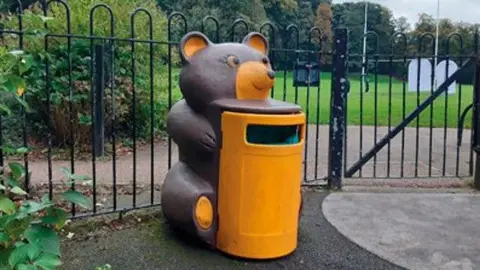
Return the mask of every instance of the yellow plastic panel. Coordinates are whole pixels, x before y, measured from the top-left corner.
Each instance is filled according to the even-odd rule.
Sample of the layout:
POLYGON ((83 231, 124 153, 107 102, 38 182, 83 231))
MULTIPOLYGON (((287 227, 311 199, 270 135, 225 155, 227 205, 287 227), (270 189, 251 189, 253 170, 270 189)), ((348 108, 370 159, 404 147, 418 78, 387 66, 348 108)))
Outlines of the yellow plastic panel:
POLYGON ((203 196, 201 196, 198 200, 196 205, 195 212, 195 217, 200 227, 204 229, 208 229, 211 227, 213 220, 213 207, 210 201, 207 197, 203 196))
POLYGON ((225 112, 222 116, 222 131, 223 143, 220 155, 220 173, 218 193, 218 205, 219 227, 217 234, 217 248, 229 254, 236 256, 255 259, 265 259, 281 257, 293 252, 297 245, 298 219, 300 203, 300 192, 303 154, 305 118, 304 114, 274 115, 265 115, 225 112), (246 129, 249 124, 266 125, 297 125, 301 126, 299 143, 287 145, 262 145, 250 144, 246 142, 246 129))

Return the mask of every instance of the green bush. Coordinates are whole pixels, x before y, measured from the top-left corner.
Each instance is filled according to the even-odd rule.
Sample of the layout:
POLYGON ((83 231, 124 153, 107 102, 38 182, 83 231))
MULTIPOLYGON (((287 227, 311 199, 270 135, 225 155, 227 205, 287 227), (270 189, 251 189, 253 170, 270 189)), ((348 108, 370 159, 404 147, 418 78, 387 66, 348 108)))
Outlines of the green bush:
MULTIPOLYGON (((165 15, 161 10, 156 7, 155 1, 147 0, 77 0, 75 1, 67 1, 70 11, 70 19, 71 33, 77 35, 90 36, 90 25, 89 16, 91 8, 98 4, 106 4, 111 8, 114 16, 114 24, 115 36, 121 38, 131 38, 131 26, 130 15, 136 8, 141 7, 146 9, 152 14, 153 28, 153 40, 165 41, 167 36, 167 20, 165 15)), ((64 6, 55 2, 49 5, 47 15, 53 19, 47 23, 49 33, 62 34, 67 33, 67 16, 64 6)), ((44 28, 44 21, 40 19, 38 15, 43 15, 43 11, 40 3, 37 3, 29 9, 24 11, 23 19, 24 21, 24 30, 31 33, 38 32, 44 28)), ((105 8, 99 8, 95 11, 94 18, 94 36, 110 36, 110 18, 108 13, 105 8)), ((149 39, 149 27, 147 14, 140 13, 135 16, 135 28, 136 38, 141 39, 149 39)), ((3 23, 6 29, 18 29, 18 19, 15 14, 11 14, 5 18, 3 23)), ((31 49, 35 48, 41 52, 43 49, 43 40, 34 39, 27 42, 25 46, 31 49)), ((165 56, 167 53, 167 47, 155 51, 156 56, 165 56)), ((59 43, 66 43, 66 38, 56 38, 55 41, 59 43)), ((147 48, 145 44, 137 47, 147 48)))
POLYGON ((30 108, 23 98, 26 85, 24 77, 25 73, 28 73, 34 63, 33 56, 25 53, 24 51, 18 50, 13 50, 9 51, 4 47, 0 47, 0 116, 2 116, 2 129, 7 128, 13 131, 8 133, 1 131, 4 139, 3 143, 0 147, 5 147, 8 145, 20 145, 22 137, 18 135, 22 123, 17 115, 21 115, 22 110, 30 111, 30 108))
MULTIPOLYGON (((28 173, 23 166, 15 161, 8 164, 8 169, 0 167, 0 269, 40 269, 49 270, 61 265, 60 246, 60 239, 57 233, 65 227, 68 216, 66 211, 46 194, 39 199, 35 199, 22 188, 28 185, 25 179, 28 173)), ((34 57, 22 51, 8 51, 0 46, 0 97, 2 97, 0 105, 0 114, 5 115, 12 115, 12 111, 17 109, 19 102, 23 109, 29 111, 29 107, 23 99, 26 82, 22 76, 30 71, 34 64, 34 57), (13 100, 19 101, 17 103, 11 102, 13 100)), ((89 199, 80 192, 73 190, 69 190, 61 193, 61 198, 68 203, 72 203, 82 208, 90 208, 89 199)), ((68 179, 67 185, 80 182, 86 185, 92 184, 87 176, 74 175, 67 169, 63 169, 68 179)), ((29 149, 24 147, 15 149, 0 145, 6 154, 22 156, 28 153, 29 149)))
MULTIPOLYGON (((69 74, 67 49, 63 46, 59 46, 44 56, 40 54, 36 56, 34 65, 26 77, 27 90, 25 94, 29 104, 35 104, 33 113, 29 114, 30 125, 37 125, 41 123, 51 131, 54 137, 56 145, 64 145, 69 142, 71 129, 75 135, 75 144, 88 144, 91 139, 91 97, 92 85, 91 80, 89 44, 85 41, 76 40, 72 44, 72 111, 70 111, 69 74), (48 89, 45 81, 46 69, 44 58, 48 58, 50 80, 48 89), (47 88, 50 92, 50 112, 48 112, 47 101, 47 88), (70 112, 74 117, 72 125, 70 125, 70 112)), ((130 54, 126 51, 119 47, 114 57, 118 60, 115 64, 115 75, 105 81, 105 93, 104 97, 105 111, 105 134, 111 137, 113 111, 112 88, 114 82, 116 130, 119 136, 130 136, 133 129, 133 86, 129 59, 122 59, 122 54, 130 54)), ((137 136, 142 137, 149 135, 150 115, 150 79, 144 71, 136 76, 137 112, 135 121, 137 132, 137 136)), ((154 132, 164 131, 165 115, 167 108, 167 82, 165 76, 166 70, 157 67, 154 73, 154 105, 155 121, 154 132)), ((38 133, 38 137, 45 137, 44 135, 38 133)))
POLYGON ((20 50, 8 50, 5 48, 0 47, 0 98, 0 113, 5 113, 10 115, 12 106, 18 102, 26 107, 28 107, 21 97, 23 95, 25 87, 25 80, 21 77, 31 68, 34 63, 32 55, 25 54, 25 52, 20 50))
MULTIPOLYGON (((67 222, 68 214, 46 194, 39 200, 30 199, 27 193, 22 188, 27 173, 24 167, 18 163, 13 162, 8 165, 9 171, 0 170, 0 178, 3 184, 0 185, 0 269, 41 269, 45 270, 54 269, 61 265, 60 238, 57 233, 64 228, 67 222)), ((69 203, 73 203, 83 208, 90 209, 90 203, 88 198, 78 191, 69 190, 62 193, 62 199, 69 203)), ((63 169, 68 179, 68 184, 73 182, 87 184, 92 183, 88 177, 71 174, 68 170, 63 169)), ((24 154, 24 149, 18 149, 15 154, 24 154)))
MULTIPOLYGON (((150 45, 146 43, 135 43, 135 82, 132 79, 132 42, 120 41, 111 42, 106 39, 96 39, 93 45, 89 39, 73 37, 71 41, 71 50, 69 55, 66 38, 48 37, 48 51, 45 50, 44 38, 47 31, 43 27, 44 22, 48 23, 48 33, 62 34, 66 33, 66 14, 62 6, 54 3, 49 7, 48 17, 42 17, 43 12, 38 4, 26 11, 23 17, 25 31, 31 34, 25 36, 24 43, 25 50, 31 53, 33 61, 31 71, 25 73, 25 94, 27 102, 34 105, 28 116, 29 126, 37 134, 28 133, 38 138, 46 138, 46 131, 52 132, 55 145, 62 146, 70 143, 70 132, 75 133, 75 144, 89 144, 91 139, 91 109, 92 73, 91 66, 94 56, 93 46, 103 45, 105 49, 105 134, 111 136, 113 109, 113 100, 115 105, 117 136, 131 136, 133 128, 133 87, 135 83, 137 111, 135 117, 136 136, 150 138, 150 61, 153 61, 153 87, 154 95, 153 108, 155 116, 154 131, 157 135, 164 130, 167 109, 168 81, 166 65, 168 45, 154 43, 150 56, 150 45), (69 90, 69 57, 71 57, 72 83, 72 97, 69 90), (47 63, 49 75, 49 89, 46 83, 47 63), (49 113, 47 104, 48 96, 51 102, 49 113), (112 97, 112 85, 114 85, 115 98, 112 97), (115 68, 112 76, 112 59, 115 68), (74 116, 71 124, 70 114, 74 116), (72 104, 70 111, 70 100, 72 104)), ((68 2, 70 8, 72 33, 76 35, 89 36, 90 32, 89 11, 95 4, 104 3, 111 7, 114 15, 115 37, 129 38, 131 33, 130 12, 139 6, 151 11, 153 22, 153 40, 166 40, 166 18, 162 11, 156 7, 154 1, 79 0, 68 2)), ((99 8, 94 15, 94 34, 98 36, 110 36, 110 22, 105 8, 99 8)), ((141 11, 135 17, 135 38, 145 40, 150 39, 148 17, 141 11)), ((3 41, 4 48, 14 48, 19 45, 17 36, 9 35, 3 41)), ((11 13, 5 21, 5 29, 17 29, 17 17, 11 13)))
POLYGON ((29 7, 28 6, 39 0, 3 0, 1 1, 0 2, 0 11, 1 13, 11 11, 17 10, 19 6, 19 1, 23 8, 29 7))

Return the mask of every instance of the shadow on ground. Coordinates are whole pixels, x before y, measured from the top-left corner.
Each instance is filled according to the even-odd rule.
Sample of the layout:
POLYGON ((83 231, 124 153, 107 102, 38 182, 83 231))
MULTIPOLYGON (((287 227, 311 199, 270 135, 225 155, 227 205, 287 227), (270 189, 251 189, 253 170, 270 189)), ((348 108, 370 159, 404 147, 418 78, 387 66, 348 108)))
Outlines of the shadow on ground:
POLYGON ((235 259, 205 247, 173 232, 163 219, 156 219, 124 230, 116 231, 85 241, 66 241, 62 247, 64 265, 63 269, 93 269, 108 262, 115 269, 250 269, 372 269, 402 269, 397 266, 385 261, 361 248, 338 233, 336 229, 331 226, 323 216, 321 207, 323 199, 329 194, 325 192, 306 192, 304 196, 304 208, 300 226, 298 249, 292 254, 282 259, 267 261, 254 261, 235 259))

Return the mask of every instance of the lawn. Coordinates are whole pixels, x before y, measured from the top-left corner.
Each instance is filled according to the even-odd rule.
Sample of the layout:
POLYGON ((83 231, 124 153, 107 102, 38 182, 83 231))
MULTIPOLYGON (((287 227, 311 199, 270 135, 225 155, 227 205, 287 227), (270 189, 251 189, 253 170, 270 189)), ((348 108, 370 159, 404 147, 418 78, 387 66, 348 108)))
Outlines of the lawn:
MULTIPOLYGON (((348 97, 348 112, 347 119, 349 125, 359 125, 363 120, 363 125, 371 126, 375 124, 375 110, 377 113, 377 126, 389 126, 389 110, 392 127, 402 122, 403 105, 403 82, 392 77, 391 96, 389 92, 389 76, 379 75, 376 84, 373 74, 369 79, 370 83, 369 92, 365 93, 365 86, 363 90, 363 109, 361 105, 360 76, 351 76, 350 80, 350 93, 348 97), (375 91, 377 95, 377 108, 375 109, 375 91)), ((323 124, 328 124, 330 112, 331 73, 322 73, 319 93, 317 87, 310 87, 309 92, 307 87, 299 87, 296 98, 292 72, 285 73, 279 70, 276 75, 276 82, 273 91, 275 99, 295 102, 297 97, 297 102, 307 114, 307 94, 308 96, 308 122, 312 124, 318 123, 323 124)), ((433 107, 432 127, 444 127, 445 120, 445 107, 447 107, 447 127, 454 128, 458 127, 458 117, 468 105, 472 103, 473 97, 473 85, 464 85, 460 87, 457 83, 457 90, 455 94, 443 95, 437 98, 433 105, 424 110, 419 119, 420 127, 430 127, 430 114, 433 107), (446 99, 448 106, 444 106, 446 99)), ((417 92, 408 92, 408 86, 405 82, 406 91, 405 96, 405 115, 408 116, 417 106, 417 92)), ((471 113, 469 113, 465 122, 465 127, 471 128, 471 113)), ((429 92, 420 92, 420 103, 429 96, 429 92)), ((176 89, 173 94, 176 99, 182 95, 176 89)), ((416 126, 417 121, 415 120, 408 126, 416 126)))
MULTIPOLYGON (((361 87, 360 76, 350 76, 350 93, 348 97, 348 125, 359 125, 362 119, 364 125, 375 125, 375 111, 377 115, 377 126, 389 126, 389 110, 392 127, 396 125, 402 121, 403 105, 403 82, 392 77, 391 92, 389 85, 389 76, 379 75, 376 84, 374 76, 369 77, 370 85, 369 93, 365 93, 365 86, 363 90, 363 102, 361 102, 361 87), (377 93, 377 105, 375 109, 375 93, 377 93)), ((468 105, 472 103, 473 97, 473 87, 469 85, 457 86, 456 94, 442 95, 437 98, 433 105, 433 127, 443 127, 445 122, 445 107, 446 109, 447 127, 458 127, 458 117, 468 105)), ((324 124, 328 123, 330 111, 331 73, 322 73, 319 95, 317 87, 310 87, 309 92, 307 87, 298 87, 298 103, 307 112, 307 94, 308 96, 308 117, 309 123, 317 123, 317 108, 319 113, 319 123, 324 124)), ((285 81, 285 73, 279 72, 276 78, 274 93, 276 99, 295 102, 296 97, 291 73, 287 73, 285 81)), ((407 117, 417 106, 417 92, 408 92, 408 86, 405 82, 405 112, 407 117)), ((430 127, 431 105, 419 117, 421 127, 430 127)), ((420 92, 420 104, 429 96, 429 92, 420 92)), ((471 115, 469 112, 465 124, 466 128, 471 126, 471 115)), ((409 126, 416 126, 416 119, 409 126)))

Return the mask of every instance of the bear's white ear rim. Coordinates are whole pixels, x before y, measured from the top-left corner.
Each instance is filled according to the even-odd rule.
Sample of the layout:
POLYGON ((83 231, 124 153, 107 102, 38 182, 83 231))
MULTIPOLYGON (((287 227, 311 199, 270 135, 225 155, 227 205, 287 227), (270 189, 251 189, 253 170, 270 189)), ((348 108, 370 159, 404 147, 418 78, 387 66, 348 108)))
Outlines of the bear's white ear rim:
POLYGON ((244 38, 243 43, 262 53, 266 55, 268 55, 269 51, 269 44, 266 38, 261 34, 257 32, 254 32, 250 33, 244 38))
POLYGON ((189 61, 195 54, 209 46, 210 46, 211 42, 210 41, 203 33, 194 31, 194 32, 187 33, 182 39, 180 43, 180 49, 181 55, 184 60, 189 61))

